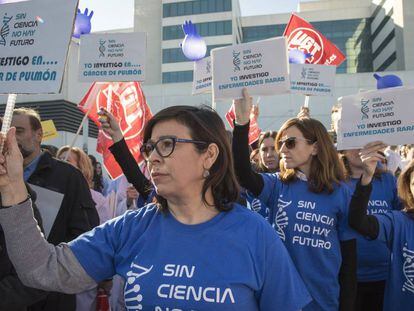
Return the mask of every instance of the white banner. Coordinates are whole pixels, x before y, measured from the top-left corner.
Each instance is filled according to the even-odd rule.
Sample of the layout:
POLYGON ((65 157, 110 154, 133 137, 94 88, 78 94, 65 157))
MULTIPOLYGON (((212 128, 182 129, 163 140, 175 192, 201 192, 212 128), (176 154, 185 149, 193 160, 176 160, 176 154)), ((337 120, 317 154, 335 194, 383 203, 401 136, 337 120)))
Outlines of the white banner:
POLYGON ((96 34, 81 35, 80 48, 79 73, 79 81, 86 82, 114 82, 145 81, 146 43, 146 33, 140 32, 135 33, 96 34))
POLYGON ((281 37, 270 39, 221 48, 212 50, 213 76, 213 80, 214 100, 242 98, 242 90, 245 86, 249 91, 250 95, 272 95, 289 92, 290 87, 287 50, 286 45, 286 39, 281 37))
POLYGON ((335 80, 336 66, 319 65, 311 64, 290 64, 290 70, 291 92, 305 95, 316 96, 331 96, 334 88, 335 80))
POLYGON ((211 57, 207 57, 195 62, 194 63, 194 73, 192 93, 193 95, 205 93, 211 93, 212 78, 211 57))
POLYGON ((407 144, 414 143, 414 123, 413 119, 414 111, 413 101, 414 95, 414 88, 400 87, 381 90, 369 91, 341 98, 339 102, 342 106, 341 119, 339 122, 338 137, 337 135, 338 150, 355 149, 361 148, 367 143, 378 140, 390 145, 407 144))
POLYGON ((75 15, 78 4, 78 0, 36 0, 0 5, 0 16, 1 22, 0 27, 0 93, 4 94, 11 93, 24 93, 28 94, 45 93, 56 93, 60 91, 69 44, 71 39, 75 15))

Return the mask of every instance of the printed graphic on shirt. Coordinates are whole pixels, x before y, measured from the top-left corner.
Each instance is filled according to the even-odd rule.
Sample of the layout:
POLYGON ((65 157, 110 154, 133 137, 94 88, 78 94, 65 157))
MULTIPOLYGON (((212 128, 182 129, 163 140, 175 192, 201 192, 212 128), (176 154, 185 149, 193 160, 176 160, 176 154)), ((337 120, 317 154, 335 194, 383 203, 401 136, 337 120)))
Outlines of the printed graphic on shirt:
POLYGON ((250 207, 250 209, 256 212, 259 212, 261 210, 262 206, 261 201, 259 199, 255 198, 250 202, 252 203, 248 202, 248 203, 250 207))
POLYGON ((403 258, 404 256, 403 272, 406 279, 403 285, 402 291, 408 291, 414 294, 414 251, 409 249, 405 245, 403 248, 403 258))
POLYGON ((378 214, 383 214, 387 213, 390 209, 387 201, 385 200, 369 200, 367 214, 371 215, 378 214))
POLYGON ((281 199, 282 195, 280 195, 278 201, 277 207, 278 207, 275 218, 274 227, 281 240, 284 241, 286 240, 286 237, 284 229, 288 226, 288 223, 289 219, 285 210, 287 207, 291 205, 292 201, 285 201, 281 199))
POLYGON ((336 225, 336 220, 332 217, 321 213, 317 211, 317 203, 312 201, 306 201, 300 200, 298 203, 298 207, 295 213, 296 222, 294 224, 293 231, 292 244, 293 244, 315 248, 320 248, 328 250, 332 248, 332 244, 328 239, 332 230, 336 225))
POLYGON ((125 304, 128 310, 143 310, 143 305, 141 304, 143 300, 143 296, 140 292, 142 287, 138 284, 137 279, 138 279, 152 271, 153 266, 146 268, 142 266, 132 263, 131 266, 131 270, 127 272, 127 281, 125 285, 125 289, 124 294, 125 304))
MULTIPOLYGON (((197 270, 195 265, 165 264, 161 271, 162 275, 157 277, 158 271, 152 266, 148 268, 132 263, 131 269, 127 274, 127 279, 124 296, 126 306, 128 310, 142 310, 149 305, 145 305, 143 294, 139 292, 144 292, 145 281, 148 285, 155 280, 159 280, 159 284, 155 285, 157 299, 162 306, 155 306, 154 311, 174 310, 181 311, 175 304, 179 301, 184 301, 203 304, 207 303, 218 304, 235 304, 236 302, 232 289, 227 287, 220 287, 212 285, 205 286, 205 284, 194 284, 194 279, 196 279, 197 270), (149 279, 142 278, 152 272, 153 276, 149 279), (169 303, 173 304, 166 308, 169 303)), ((155 301, 151 301, 150 305, 155 301)))

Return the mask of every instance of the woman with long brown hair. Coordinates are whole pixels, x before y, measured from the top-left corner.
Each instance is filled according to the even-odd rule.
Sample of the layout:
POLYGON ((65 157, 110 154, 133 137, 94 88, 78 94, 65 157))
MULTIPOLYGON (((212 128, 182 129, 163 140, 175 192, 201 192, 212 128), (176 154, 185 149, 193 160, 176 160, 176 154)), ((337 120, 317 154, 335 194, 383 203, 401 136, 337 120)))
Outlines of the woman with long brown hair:
POLYGON ((276 172, 279 168, 279 159, 278 154, 275 147, 275 140, 278 132, 272 131, 267 131, 261 133, 258 140, 259 159, 256 168, 257 171, 263 173, 272 173, 276 172))
POLYGON ((398 194, 403 204, 403 211, 392 210, 387 213, 368 215, 367 209, 373 187, 375 171, 379 162, 385 158, 380 153, 386 146, 380 142, 374 142, 365 146, 360 153, 364 167, 362 176, 356 187, 350 206, 349 221, 350 225, 366 239, 378 241, 382 243, 389 248, 392 258, 388 270, 388 277, 385 288, 384 301, 384 305, 383 310, 388 311, 396 310, 407 311, 413 309, 414 299, 414 161, 411 161, 399 177, 398 182, 398 194))
POLYGON ((93 179, 94 175, 94 169, 91 161, 87 154, 81 149, 77 147, 63 146, 58 151, 56 157, 61 160, 65 160, 67 157, 67 161, 80 170, 85 178, 89 186, 92 197, 96 205, 97 212, 98 212, 101 224, 107 221, 112 218, 112 214, 110 210, 109 204, 109 200, 106 198, 99 192, 93 189, 94 185, 93 179))
POLYGON ((354 306, 354 298, 356 285, 355 274, 356 256, 355 247, 355 238, 347 224, 348 207, 351 195, 348 188, 344 183, 344 171, 335 149, 324 126, 317 120, 309 118, 292 118, 285 122, 279 130, 276 139, 277 150, 281 158, 280 174, 258 174, 251 170, 248 161, 248 146, 249 112, 253 101, 245 89, 241 100, 234 100, 236 116, 233 138, 233 155, 235 159, 235 169, 241 185, 269 207, 269 220, 284 243, 314 300, 305 310, 352 310, 354 306))

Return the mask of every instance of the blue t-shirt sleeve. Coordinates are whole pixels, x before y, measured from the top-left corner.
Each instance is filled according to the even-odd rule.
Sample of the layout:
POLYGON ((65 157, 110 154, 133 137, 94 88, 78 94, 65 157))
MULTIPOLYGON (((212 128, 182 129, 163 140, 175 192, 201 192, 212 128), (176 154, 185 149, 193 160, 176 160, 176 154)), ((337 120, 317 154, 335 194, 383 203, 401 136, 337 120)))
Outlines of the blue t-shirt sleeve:
POLYGON ((299 310, 311 302, 312 299, 307 289, 295 267, 285 247, 280 239, 273 229, 269 226, 265 240, 267 243, 264 257, 262 262, 263 284, 258 296, 259 309, 263 311, 278 310, 290 311, 299 310))
POLYGON ((338 195, 338 202, 340 202, 340 211, 338 215, 338 236, 340 241, 344 241, 354 239, 356 239, 357 235, 356 231, 350 228, 348 221, 349 207, 352 195, 350 187, 345 184, 341 184, 338 195))
POLYGON ((392 246, 392 242, 394 233, 394 228, 393 213, 395 212, 388 212, 390 213, 383 214, 379 214, 373 215, 377 218, 379 226, 379 231, 377 239, 385 243, 386 243, 389 248, 392 246))
POLYGON ((97 282, 98 282, 111 277, 116 274, 115 260, 114 258, 122 238, 120 238, 123 225, 126 217, 129 213, 127 212, 125 215, 111 220, 78 237, 69 243, 70 248, 86 272, 97 282))
POLYGON ((273 174, 268 173, 266 174, 261 174, 263 181, 264 185, 262 191, 259 196, 258 199, 265 205, 271 208, 277 204, 278 197, 280 185, 281 182, 277 173, 273 174))

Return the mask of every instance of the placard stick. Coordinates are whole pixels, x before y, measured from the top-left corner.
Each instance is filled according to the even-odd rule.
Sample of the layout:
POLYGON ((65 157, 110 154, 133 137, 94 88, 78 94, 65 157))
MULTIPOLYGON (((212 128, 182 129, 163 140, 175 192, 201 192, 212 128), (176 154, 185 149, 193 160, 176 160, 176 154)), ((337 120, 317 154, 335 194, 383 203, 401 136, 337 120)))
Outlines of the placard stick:
POLYGON ((304 107, 307 108, 309 107, 310 96, 308 95, 306 95, 305 98, 304 107))
POLYGON ((91 110, 92 109, 88 109, 83 118, 79 126, 74 138, 73 139, 69 147, 69 149, 65 156, 64 161, 67 161, 70 154, 70 151, 76 142, 77 139, 83 126, 83 124, 87 119, 89 114, 91 110))
MULTIPOLYGON (((17 94, 9 94, 8 96, 7 103, 4 116, 3 117, 3 121, 1 130, 1 134, 2 134, 4 138, 6 136, 11 124, 12 118, 17 96, 17 94)), ((4 140, 3 140, 0 145, 0 153, 4 152, 3 151, 4 144, 4 140)))

